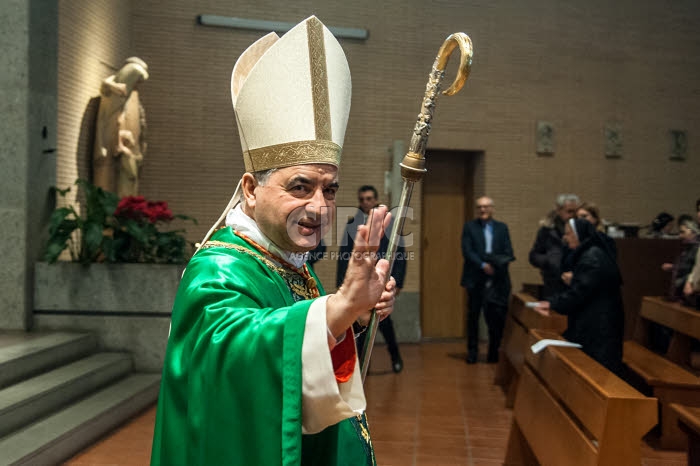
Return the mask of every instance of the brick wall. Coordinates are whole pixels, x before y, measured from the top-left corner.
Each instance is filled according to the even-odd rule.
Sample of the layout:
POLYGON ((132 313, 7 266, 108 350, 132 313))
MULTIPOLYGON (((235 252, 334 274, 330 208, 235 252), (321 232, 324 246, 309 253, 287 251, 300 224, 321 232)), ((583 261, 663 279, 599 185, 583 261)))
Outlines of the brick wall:
MULTIPOLYGON (((147 112, 149 148, 143 168, 143 195, 169 201, 174 211, 197 217, 200 225, 188 228, 191 239, 198 241, 226 204, 244 168, 229 95, 230 71, 241 52, 264 33, 197 26, 198 13, 297 22, 314 13, 327 25, 368 28, 371 34, 367 41, 342 40, 353 77, 353 103, 345 143, 338 205, 356 205, 355 188, 363 183, 383 187, 385 170, 390 168, 392 140, 409 139, 435 53, 448 33, 466 31, 474 42, 475 54, 472 75, 461 94, 439 99, 429 148, 485 151, 476 171, 475 194, 487 193, 497 202, 497 217, 509 224, 518 261, 512 266, 513 286, 538 277, 526 260, 539 220, 551 207, 556 193, 572 191, 599 205, 606 220, 646 223, 659 211, 692 212, 698 195, 697 182, 700 166, 695 142, 700 130, 700 52, 700 3, 681 0, 668 4, 647 0, 564 2, 553 0, 468 2, 453 0, 426 2, 403 0, 336 2, 222 1, 152 0, 121 9, 108 25, 97 28, 88 20, 104 22, 104 15, 90 12, 114 8, 115 2, 62 2, 62 19, 80 24, 101 42, 106 28, 119 24, 131 32, 131 47, 124 51, 127 33, 112 38, 111 47, 84 47, 62 33, 61 61, 90 63, 80 97, 62 96, 59 176, 71 181, 75 170, 76 119, 111 68, 98 65, 102 60, 116 67, 125 56, 136 55, 148 62, 151 77, 141 88, 141 98, 147 112), (603 124, 612 120, 622 123, 623 157, 615 160, 603 157, 603 124), (535 155, 535 121, 552 121, 556 134, 556 154, 545 157, 535 155), (669 129, 686 129, 690 138, 687 162, 670 161, 669 129)), ((419 261, 409 265, 406 291, 419 291, 419 261)), ((334 264, 322 261, 317 268, 328 287, 334 283, 334 264)), ((421 187, 413 197, 416 216, 408 227, 419 235, 421 187)), ((61 68, 61 90, 72 76, 64 64, 61 68)))

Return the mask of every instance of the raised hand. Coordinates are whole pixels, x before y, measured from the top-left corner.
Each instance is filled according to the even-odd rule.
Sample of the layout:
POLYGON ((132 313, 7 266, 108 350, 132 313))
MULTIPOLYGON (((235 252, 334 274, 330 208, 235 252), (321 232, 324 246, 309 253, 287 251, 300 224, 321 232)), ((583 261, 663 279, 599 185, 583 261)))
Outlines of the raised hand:
POLYGON ((328 299, 326 310, 328 326, 332 333, 337 337, 343 334, 348 327, 357 319, 368 320, 369 311, 376 306, 380 306, 382 313, 379 317, 387 317, 392 310, 395 291, 395 282, 389 280, 389 262, 384 259, 378 260, 377 253, 381 239, 392 218, 386 206, 379 206, 371 211, 366 225, 359 227, 352 254, 348 264, 348 268, 343 283, 337 292, 328 299))
MULTIPOLYGON (((380 321, 384 320, 387 317, 393 312, 393 306, 395 302, 395 298, 399 291, 394 278, 390 276, 390 279, 381 295, 379 301, 374 306, 374 308, 380 321)), ((361 325, 366 326, 369 324, 371 317, 371 310, 363 314, 358 319, 361 325)))

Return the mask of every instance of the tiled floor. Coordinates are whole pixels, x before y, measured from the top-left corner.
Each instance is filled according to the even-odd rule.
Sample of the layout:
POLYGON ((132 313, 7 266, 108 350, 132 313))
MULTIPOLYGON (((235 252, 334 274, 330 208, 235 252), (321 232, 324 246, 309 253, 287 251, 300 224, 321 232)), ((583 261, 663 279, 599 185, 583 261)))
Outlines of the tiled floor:
POLYGON ((155 405, 140 415, 63 464, 73 466, 139 466, 148 465, 150 461, 151 446, 156 410, 155 405))
MULTIPOLYGON (((495 366, 483 363, 472 365, 464 364, 463 343, 431 343, 420 345, 406 345, 402 347, 405 369, 399 376, 391 372, 389 359, 383 346, 376 348, 366 385, 369 421, 379 466, 498 466, 502 465, 511 421, 511 411, 504 408, 504 394, 493 383, 495 366)), ((149 461, 155 408, 151 408, 133 421, 67 462, 71 466, 119 466, 146 465, 149 461)), ((685 453, 656 451, 645 444, 642 448, 643 466, 686 466, 685 453)))

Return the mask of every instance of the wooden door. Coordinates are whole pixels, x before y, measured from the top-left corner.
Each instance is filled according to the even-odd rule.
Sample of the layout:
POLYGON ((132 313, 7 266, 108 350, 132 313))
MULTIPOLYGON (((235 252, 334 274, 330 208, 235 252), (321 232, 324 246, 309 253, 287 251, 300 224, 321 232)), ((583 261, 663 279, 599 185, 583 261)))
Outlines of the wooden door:
POLYGON ((422 218, 421 271, 421 323, 423 336, 427 338, 459 338, 465 336, 465 326, 466 292, 460 285, 463 262, 461 251, 461 233, 465 219, 471 218, 473 209, 473 153, 462 151, 429 151, 426 155, 428 171, 423 181, 422 218))

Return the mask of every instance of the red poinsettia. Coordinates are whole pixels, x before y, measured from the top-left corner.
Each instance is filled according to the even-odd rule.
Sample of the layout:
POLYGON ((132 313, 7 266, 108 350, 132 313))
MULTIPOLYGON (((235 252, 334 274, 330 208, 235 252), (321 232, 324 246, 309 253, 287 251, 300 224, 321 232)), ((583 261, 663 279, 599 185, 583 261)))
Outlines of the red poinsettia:
POLYGON ((161 221, 168 222, 174 219, 172 212, 165 201, 146 201, 143 196, 127 196, 121 199, 114 214, 115 217, 137 220, 146 220, 151 223, 155 223, 161 221))
MULTIPOLYGON (((48 262, 55 262, 67 248, 72 259, 85 264, 97 261, 115 262, 181 264, 186 262, 194 245, 185 238, 185 230, 181 228, 182 222, 178 222, 177 229, 173 229, 170 222, 176 218, 182 221, 191 221, 196 224, 196 219, 183 215, 173 215, 166 202, 147 201, 143 196, 129 196, 121 198, 115 193, 103 190, 87 181, 79 179, 74 183, 84 190, 85 198, 84 209, 78 209, 73 206, 58 207, 52 214, 45 257, 48 262), (74 235, 77 230, 80 234, 74 235)), ((56 193, 64 197, 71 189, 56 189, 56 193)))
POLYGON ((174 219, 172 212, 168 207, 167 202, 163 201, 149 201, 147 208, 146 213, 151 223, 155 223, 159 221, 169 222, 174 219))

